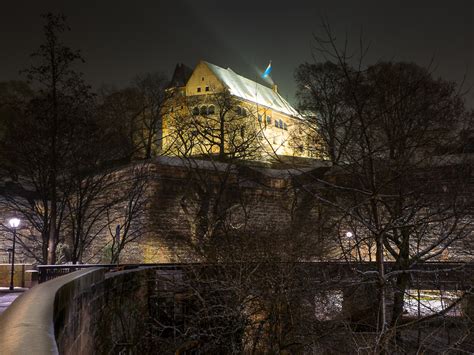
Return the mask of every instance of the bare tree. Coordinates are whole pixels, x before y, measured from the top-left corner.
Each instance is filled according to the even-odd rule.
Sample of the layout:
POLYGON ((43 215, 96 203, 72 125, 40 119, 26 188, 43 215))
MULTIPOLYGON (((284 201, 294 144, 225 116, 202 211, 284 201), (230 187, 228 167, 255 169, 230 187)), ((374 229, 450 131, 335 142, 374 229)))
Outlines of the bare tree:
POLYGON ((149 166, 145 163, 139 163, 129 168, 125 169, 119 174, 122 176, 112 192, 117 194, 117 202, 109 205, 107 211, 107 226, 108 236, 111 237, 110 250, 110 263, 119 263, 120 256, 126 247, 139 242, 144 239, 150 230, 149 223, 147 219, 147 209, 150 204, 150 195, 148 189, 151 183, 151 176, 149 166))
MULTIPOLYGON (((68 192, 68 185, 63 178, 69 168, 70 158, 76 154, 84 142, 78 146, 75 138, 81 129, 88 126, 90 122, 91 94, 81 75, 73 69, 74 63, 83 61, 79 52, 72 50, 61 42, 60 35, 69 30, 64 17, 60 15, 46 14, 44 30, 45 41, 32 56, 34 64, 24 72, 35 91, 34 97, 22 108, 21 119, 8 121, 8 133, 3 141, 2 151, 6 169, 11 177, 22 190, 33 191, 35 199, 24 203, 13 202, 15 209, 39 231, 42 241, 42 262, 56 263, 56 249, 60 240, 60 231, 65 209, 65 198, 68 192)), ((15 200, 6 196, 9 201, 15 200)))
POLYGON ((140 155, 140 148, 137 139, 137 135, 140 130, 139 120, 142 112, 142 100, 137 90, 133 88, 126 88, 121 90, 104 87, 100 91, 99 98, 100 98, 98 110, 99 120, 102 129, 106 134, 112 138, 112 147, 115 152, 114 156, 125 161, 129 161, 140 155))
POLYGON ((168 88, 169 80, 161 73, 149 73, 136 77, 130 86, 123 89, 118 89, 107 87, 102 87, 100 95, 100 118, 104 131, 115 134, 115 147, 124 160, 139 159, 148 159, 161 152, 163 136, 163 117, 168 111, 170 107, 170 100, 173 94, 168 88))
POLYGON ((64 224, 65 242, 65 249, 64 253, 67 261, 74 263, 82 263, 84 257, 90 256, 92 244, 105 235, 108 227, 107 221, 107 213, 109 209, 119 203, 119 199, 114 193, 117 183, 114 177, 116 170, 108 170, 104 172, 90 171, 81 171, 75 172, 74 184, 67 199, 66 219, 64 224))
POLYGON ((324 63, 306 63, 299 66, 295 74, 298 85, 297 95, 300 103, 299 108, 305 115, 306 123, 301 134, 314 143, 308 148, 314 150, 315 156, 327 157, 332 163, 336 164, 345 156, 345 150, 349 148, 349 143, 352 138, 352 127, 351 112, 343 102, 347 93, 346 71, 335 63, 326 62, 324 63))
POLYGON ((384 347, 401 320, 410 270, 421 262, 437 258, 467 236, 470 224, 467 209, 461 194, 466 182, 466 163, 454 155, 458 145, 456 141, 461 131, 470 127, 473 114, 467 110, 455 85, 440 79, 435 79, 429 70, 412 63, 379 63, 366 67, 362 66, 366 50, 361 46, 358 59, 348 55, 347 44, 342 50, 338 48, 330 28, 325 25, 325 38, 316 37, 316 55, 326 62, 302 65, 298 70, 299 94, 303 108, 318 110, 308 122, 312 130, 320 133, 324 142, 323 151, 333 163, 333 171, 329 178, 317 181, 332 193, 328 195, 315 194, 316 198, 338 210, 343 231, 355 236, 355 247, 361 247, 363 241, 368 248, 359 248, 355 257, 363 260, 373 252, 378 266, 378 318, 379 346, 384 347), (394 288, 394 301, 389 320, 386 303, 390 283, 394 288), (385 258, 396 261, 396 270, 387 273, 384 269, 385 258))
POLYGON ((167 89, 169 81, 162 73, 149 73, 144 75, 138 76, 134 80, 136 88, 140 97, 141 109, 139 120, 140 124, 139 139, 141 149, 143 152, 143 158, 148 159, 162 152, 163 136, 163 117, 170 111, 171 99, 173 95, 171 91, 167 89))
POLYGON ((167 142, 169 142, 171 154, 186 157, 190 156, 215 157, 216 160, 229 162, 255 159, 260 153, 261 144, 260 137, 261 129, 257 123, 256 114, 251 107, 242 103, 227 90, 214 94, 187 98, 182 109, 178 109, 169 115, 167 142))

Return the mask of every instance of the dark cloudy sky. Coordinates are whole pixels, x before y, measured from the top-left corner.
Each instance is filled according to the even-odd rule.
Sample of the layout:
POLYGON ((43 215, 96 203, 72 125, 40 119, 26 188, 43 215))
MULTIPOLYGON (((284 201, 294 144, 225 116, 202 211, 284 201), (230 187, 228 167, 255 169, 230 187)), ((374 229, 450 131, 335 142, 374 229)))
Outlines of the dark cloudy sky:
MULTIPOLYGON (((404 60, 426 65, 434 58, 437 74, 451 80, 460 82, 467 73, 467 85, 474 85, 474 32, 473 17, 474 1, 467 0, 391 1, 314 0, 266 1, 154 0, 116 1, 87 1, 14 0, 2 3, 0 15, 0 81, 18 78, 18 71, 28 65, 29 55, 42 41, 40 13, 50 11, 66 13, 72 31, 67 37, 67 43, 81 50, 87 62, 81 68, 94 88, 104 84, 124 86, 138 73, 160 71, 171 75, 177 61, 193 67, 201 58, 223 67, 230 67, 237 72, 254 80, 258 69, 263 70, 271 59, 273 63, 273 78, 284 95, 293 101, 295 86, 293 78, 294 69, 302 62, 311 60, 312 33, 320 33, 321 17, 327 18, 340 40, 348 33, 349 43, 357 44, 361 28, 365 42, 371 44, 367 64, 381 60, 404 60)), ((469 97, 472 103, 474 96, 472 92, 469 97)))

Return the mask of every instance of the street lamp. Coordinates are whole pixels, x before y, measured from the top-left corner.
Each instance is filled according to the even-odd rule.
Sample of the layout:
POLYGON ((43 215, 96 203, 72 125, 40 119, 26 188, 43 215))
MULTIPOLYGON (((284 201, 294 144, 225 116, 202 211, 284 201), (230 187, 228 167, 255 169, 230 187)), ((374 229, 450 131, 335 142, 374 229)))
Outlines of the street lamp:
POLYGON ((11 268, 11 273, 10 286, 9 288, 12 292, 14 289, 14 261, 15 255, 16 235, 16 230, 20 224, 20 219, 16 218, 12 218, 9 220, 9 224, 13 231, 13 245, 12 249, 11 268))

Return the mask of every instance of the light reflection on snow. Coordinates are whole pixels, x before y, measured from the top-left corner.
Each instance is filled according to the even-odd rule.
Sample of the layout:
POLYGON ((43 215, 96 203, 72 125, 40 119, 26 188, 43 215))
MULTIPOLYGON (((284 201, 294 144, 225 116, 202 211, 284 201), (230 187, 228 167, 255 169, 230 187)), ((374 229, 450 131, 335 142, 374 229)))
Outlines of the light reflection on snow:
MULTIPOLYGON (((408 290, 405 296, 404 313, 406 316, 419 317, 423 317, 439 313, 447 308, 462 297, 462 292, 450 291, 420 290, 419 296, 417 290, 408 290)), ((335 319, 342 312, 343 294, 341 291, 332 291, 319 294, 314 296, 314 310, 316 318, 322 321, 335 319)), ((463 315, 461 301, 445 313, 446 316, 453 317, 459 317, 463 315)))
POLYGON ((314 297, 315 311, 315 315, 317 319, 321 320, 330 320, 334 318, 341 313, 342 309, 343 293, 340 291, 334 291, 330 292, 324 293, 319 294, 314 297))
MULTIPOLYGON (((405 296, 405 301, 404 310, 405 314, 412 316, 428 316, 442 311, 449 307, 452 303, 457 301, 462 296, 459 292, 451 291, 444 291, 444 292, 428 290, 420 290, 418 299, 418 291, 414 290, 409 290, 405 296)), ((457 304, 453 308, 446 312, 446 316, 462 316, 461 304, 457 304)))

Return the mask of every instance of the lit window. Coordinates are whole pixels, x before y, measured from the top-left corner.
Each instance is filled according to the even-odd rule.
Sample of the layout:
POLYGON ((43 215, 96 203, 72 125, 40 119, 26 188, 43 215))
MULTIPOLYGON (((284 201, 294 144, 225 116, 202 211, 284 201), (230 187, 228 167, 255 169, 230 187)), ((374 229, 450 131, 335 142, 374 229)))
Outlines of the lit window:
POLYGON ((194 116, 200 115, 199 114, 199 109, 198 107, 194 107, 192 113, 194 116))
POLYGON ((198 87, 197 90, 197 92, 201 92, 201 87, 198 87))
POLYGON ((208 114, 213 114, 215 113, 215 109, 214 105, 210 105, 208 108, 208 114))
POLYGON ((207 115, 208 111, 207 110, 207 106, 201 106, 200 110, 200 114, 203 115, 207 115))

